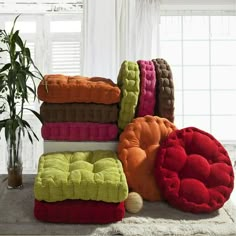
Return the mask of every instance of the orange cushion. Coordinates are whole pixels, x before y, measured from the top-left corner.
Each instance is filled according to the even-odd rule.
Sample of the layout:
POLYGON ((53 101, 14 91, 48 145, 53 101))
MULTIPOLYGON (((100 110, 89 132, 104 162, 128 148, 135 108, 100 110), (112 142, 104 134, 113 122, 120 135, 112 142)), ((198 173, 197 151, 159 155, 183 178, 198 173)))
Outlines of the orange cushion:
POLYGON ((98 77, 93 77, 91 78, 79 76, 67 76, 59 74, 55 74, 53 75, 46 75, 40 83, 38 87, 38 98, 43 101, 50 103, 70 103, 75 102, 94 103, 111 104, 115 103, 119 103, 120 99, 120 90, 116 84, 109 79, 98 77), (46 82, 48 89, 47 93, 45 86, 46 82))
POLYGON ((156 154, 161 142, 174 130, 176 129, 175 125, 165 118, 161 118, 157 116, 152 116, 148 115, 144 117, 139 117, 135 119, 125 127, 124 131, 121 133, 118 148, 118 156, 122 163, 129 187, 133 191, 137 192, 145 199, 151 201, 156 201, 161 199, 160 193, 156 181, 154 174, 154 169, 156 154))

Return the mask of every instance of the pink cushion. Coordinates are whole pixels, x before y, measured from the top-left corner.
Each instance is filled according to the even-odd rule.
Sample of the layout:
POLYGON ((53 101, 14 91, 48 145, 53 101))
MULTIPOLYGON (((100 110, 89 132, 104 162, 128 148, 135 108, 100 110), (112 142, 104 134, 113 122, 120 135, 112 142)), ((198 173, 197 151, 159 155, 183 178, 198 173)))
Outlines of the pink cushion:
POLYGON ((139 60, 138 63, 140 71, 140 90, 139 103, 137 109, 137 116, 154 115, 154 110, 156 99, 155 100, 156 94, 156 87, 155 89, 156 83, 156 76, 155 69, 154 65, 152 61, 139 60))
POLYGON ((72 223, 95 224, 101 224, 115 222, 122 220, 125 214, 124 202, 118 203, 110 203, 99 201, 94 201, 72 200, 68 200, 57 202, 50 203, 42 201, 35 200, 34 211, 34 215, 38 220, 42 221, 58 223, 72 223))
POLYGON ((117 138, 118 134, 118 128, 116 124, 112 124, 104 123, 106 124, 99 123, 81 122, 58 122, 52 123, 48 122, 50 123, 44 123, 41 130, 42 136, 44 140, 53 140, 76 141, 109 141, 114 140, 117 138))
POLYGON ((234 186, 234 175, 232 165, 229 157, 223 146, 210 134, 194 127, 190 127, 179 130, 173 131, 161 145, 158 150, 157 155, 155 170, 156 179, 164 198, 173 206, 184 211, 187 211, 195 213, 205 213, 220 209, 229 198, 234 186))

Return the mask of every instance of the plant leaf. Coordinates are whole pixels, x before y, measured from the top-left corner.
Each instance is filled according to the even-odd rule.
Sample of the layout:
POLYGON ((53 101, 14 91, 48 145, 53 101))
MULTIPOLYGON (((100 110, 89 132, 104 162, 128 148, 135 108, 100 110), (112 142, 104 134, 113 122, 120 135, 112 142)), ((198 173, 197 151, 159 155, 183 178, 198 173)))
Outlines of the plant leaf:
POLYGON ((7 70, 11 67, 11 63, 8 63, 6 64, 1 68, 0 73, 7 70))
POLYGON ((22 51, 24 49, 24 45, 22 40, 20 36, 18 35, 15 39, 16 43, 21 49, 22 51))
POLYGON ((29 110, 30 111, 37 117, 39 121, 43 124, 43 122, 42 118, 39 113, 33 110, 28 108, 24 108, 25 110, 29 110))
POLYGON ((14 20, 13 25, 11 30, 10 35, 12 35, 15 27, 16 22, 20 15, 21 14, 17 15, 15 19, 14 20))

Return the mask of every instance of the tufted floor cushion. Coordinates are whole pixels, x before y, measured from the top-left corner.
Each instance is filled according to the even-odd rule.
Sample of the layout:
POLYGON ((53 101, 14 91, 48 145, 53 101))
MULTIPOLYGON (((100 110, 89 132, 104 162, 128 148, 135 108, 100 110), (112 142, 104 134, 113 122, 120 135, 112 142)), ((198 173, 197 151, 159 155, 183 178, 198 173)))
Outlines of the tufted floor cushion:
POLYGON ((111 124, 107 123, 103 124, 102 123, 80 122, 57 122, 53 123, 51 122, 47 122, 49 123, 44 123, 41 129, 42 136, 44 140, 51 140, 74 141, 109 141, 116 140, 118 136, 118 128, 116 124, 111 124))
POLYGON ((35 218, 41 221, 56 223, 67 223, 98 224, 103 224, 115 222, 122 220, 125 214, 124 202, 118 203, 108 203, 100 201, 95 201, 73 200, 67 200, 58 202, 48 203, 49 202, 35 200, 34 210, 34 214, 35 218))
POLYGON ((53 153, 45 154, 40 157, 38 168, 38 173, 35 179, 34 188, 35 200, 51 202, 62 201, 68 199, 92 200, 108 202, 120 202, 125 200, 128 193, 128 189, 126 180, 121 163, 117 157, 116 153, 112 151, 108 151, 96 150, 98 151, 76 152, 71 152, 53 153))
POLYGON ((120 99, 120 90, 116 84, 115 84, 109 79, 98 77, 94 77, 90 78, 79 76, 67 76, 60 74, 54 74, 50 75, 46 75, 39 85, 37 91, 39 99, 46 102, 53 103, 71 103, 75 102, 94 103, 110 104, 115 103, 119 103, 120 99), (46 90, 46 85, 48 90, 46 90))
POLYGON ((85 122, 104 123, 108 123, 117 122, 118 118, 118 108, 117 104, 112 104, 106 105, 108 104, 85 103, 65 103, 61 104, 55 103, 49 103, 43 102, 40 108, 40 114, 44 122, 85 122))
POLYGON ((159 189, 157 185, 156 180, 154 174, 154 165, 157 151, 161 142, 163 142, 168 135, 176 128, 169 120, 155 116, 146 116, 144 117, 135 118, 131 123, 126 126, 125 130, 121 133, 120 137, 120 141, 118 145, 118 156, 121 161, 123 165, 124 170, 127 179, 128 185, 132 191, 138 192, 144 199, 151 201, 161 200, 159 189))
POLYGON ((172 122, 174 121, 174 90, 173 77, 171 69, 168 63, 163 59, 156 59, 152 60, 154 64, 156 73, 156 98, 155 115, 166 118, 172 122))
POLYGON ((229 198, 234 186, 234 174, 230 159, 225 149, 211 134, 193 127, 190 127, 172 132, 168 137, 161 145, 157 153, 155 172, 157 182, 159 185, 164 198, 173 206, 184 211, 187 211, 195 213, 207 213, 219 209, 229 198))
POLYGON ((135 116, 135 113, 138 101, 140 89, 139 67, 137 63, 136 62, 124 61, 121 66, 118 77, 117 81, 118 85, 121 90, 120 110, 119 111, 118 126, 122 131, 128 123, 132 121, 132 120, 135 116))
POLYGON ((140 91, 139 100, 137 108, 137 115, 138 117, 148 115, 154 115, 154 110, 156 99, 156 76, 155 69, 154 65, 152 61, 139 60, 138 63, 140 70, 140 91))

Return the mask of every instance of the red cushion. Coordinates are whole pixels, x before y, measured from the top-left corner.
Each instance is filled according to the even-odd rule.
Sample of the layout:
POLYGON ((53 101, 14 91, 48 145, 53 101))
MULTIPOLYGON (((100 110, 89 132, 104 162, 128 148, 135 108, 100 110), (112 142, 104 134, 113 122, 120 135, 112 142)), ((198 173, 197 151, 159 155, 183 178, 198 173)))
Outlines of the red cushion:
POLYGON ((75 141, 109 141, 116 140, 118 135, 118 127, 116 124, 110 123, 105 123, 79 122, 57 122, 53 123, 51 122, 47 122, 49 123, 44 123, 41 129, 41 133, 44 140, 52 140, 75 141))
POLYGON ((156 74, 154 65, 152 61, 139 60, 137 62, 139 66, 140 72, 140 90, 139 101, 137 109, 137 115, 138 117, 148 115, 154 115, 154 109, 156 101, 155 96, 156 98, 156 74))
POLYGON ((173 131, 164 142, 162 142, 157 154, 155 170, 156 179, 159 185, 163 198, 167 200, 172 206, 184 211, 187 211, 195 213, 205 213, 220 209, 229 198, 234 186, 234 175, 232 165, 229 156, 224 148, 212 135, 208 133, 193 127, 189 127, 179 130, 173 131))
POLYGON ((124 202, 118 203, 110 203, 99 201, 70 200, 67 200, 58 202, 48 203, 49 202, 35 200, 34 212, 35 218, 41 221, 51 222, 56 223, 75 223, 98 224, 102 224, 120 221, 124 216, 125 213, 124 202))

